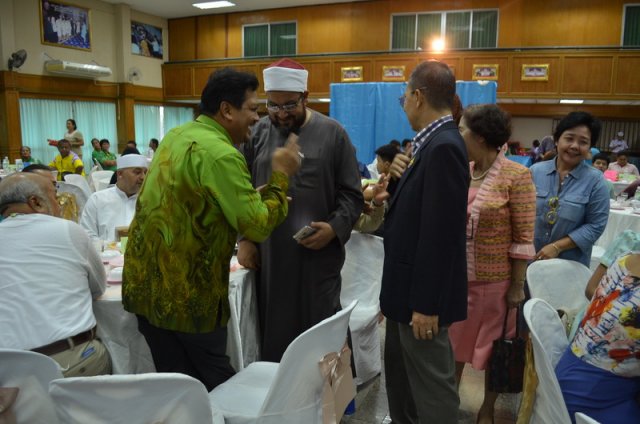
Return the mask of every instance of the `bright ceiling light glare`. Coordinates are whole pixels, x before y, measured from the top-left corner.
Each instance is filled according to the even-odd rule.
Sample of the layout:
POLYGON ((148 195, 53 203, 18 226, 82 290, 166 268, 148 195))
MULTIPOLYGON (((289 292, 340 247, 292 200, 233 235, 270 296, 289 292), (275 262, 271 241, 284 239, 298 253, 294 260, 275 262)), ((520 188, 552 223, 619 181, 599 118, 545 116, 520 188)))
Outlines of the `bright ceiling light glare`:
POLYGON ((443 39, 439 38, 437 38, 432 41, 431 46, 433 52, 439 53, 443 52, 445 48, 445 44, 443 39))
POLYGON ((228 1, 211 1, 213 2, 209 2, 195 3, 191 5, 193 6, 200 9, 210 9, 219 8, 230 7, 235 6, 235 4, 228 1))
POLYGON ((561 99, 560 102, 560 104, 583 104, 584 102, 584 100, 580 99, 561 99))

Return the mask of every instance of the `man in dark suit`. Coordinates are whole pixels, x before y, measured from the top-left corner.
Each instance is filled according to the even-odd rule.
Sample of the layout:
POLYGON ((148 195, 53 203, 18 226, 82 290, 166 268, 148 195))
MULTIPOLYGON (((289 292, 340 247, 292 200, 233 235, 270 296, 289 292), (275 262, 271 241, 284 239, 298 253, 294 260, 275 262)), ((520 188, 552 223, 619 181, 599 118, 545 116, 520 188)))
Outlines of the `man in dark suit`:
POLYGON ((382 312, 387 318, 385 353, 386 384, 391 417, 394 424, 417 423, 457 423, 459 400, 454 376, 455 364, 447 330, 450 323, 466 319, 467 309, 466 248, 466 215, 469 175, 466 148, 450 113, 455 93, 455 78, 446 64, 436 61, 422 62, 413 72, 403 97, 403 107, 413 129, 418 132, 413 141, 413 157, 406 162, 400 161, 400 169, 391 170, 400 178, 390 203, 385 225, 385 256, 380 300, 382 312))

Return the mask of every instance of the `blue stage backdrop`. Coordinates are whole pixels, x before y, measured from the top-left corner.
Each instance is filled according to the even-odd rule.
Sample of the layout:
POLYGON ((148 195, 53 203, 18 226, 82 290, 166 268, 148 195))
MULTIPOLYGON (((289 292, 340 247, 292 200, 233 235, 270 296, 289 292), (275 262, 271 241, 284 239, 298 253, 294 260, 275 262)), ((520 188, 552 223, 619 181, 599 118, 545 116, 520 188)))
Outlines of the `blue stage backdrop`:
MULTIPOLYGON (((399 104, 399 97, 403 95, 406 85, 403 81, 392 83, 341 83, 331 84, 330 92, 331 96, 330 116, 340 122, 346 129, 356 150, 358 160, 366 164, 373 162, 376 148, 388 143, 393 139, 401 140, 406 138, 410 139, 416 134, 411 128, 404 112, 399 104)), ((461 99, 463 106, 479 103, 496 103, 497 82, 466 82, 460 81, 455 84, 457 92, 461 99)))

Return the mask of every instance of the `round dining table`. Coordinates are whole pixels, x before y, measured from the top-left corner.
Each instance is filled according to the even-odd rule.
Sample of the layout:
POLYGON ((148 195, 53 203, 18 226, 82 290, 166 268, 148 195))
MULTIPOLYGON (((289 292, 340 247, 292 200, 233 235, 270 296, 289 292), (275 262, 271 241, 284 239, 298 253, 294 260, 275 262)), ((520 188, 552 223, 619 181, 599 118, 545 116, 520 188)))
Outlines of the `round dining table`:
POLYGON ((635 213, 633 207, 627 207, 610 209, 609 218, 604 231, 600 238, 596 241, 595 245, 607 249, 613 240, 622 232, 629 229, 640 233, 640 210, 635 213))

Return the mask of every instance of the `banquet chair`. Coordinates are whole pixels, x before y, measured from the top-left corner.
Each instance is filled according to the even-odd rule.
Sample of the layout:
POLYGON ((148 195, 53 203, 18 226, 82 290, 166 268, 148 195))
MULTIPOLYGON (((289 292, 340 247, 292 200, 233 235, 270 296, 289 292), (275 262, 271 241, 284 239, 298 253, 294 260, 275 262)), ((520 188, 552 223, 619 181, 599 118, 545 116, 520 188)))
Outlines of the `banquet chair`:
POLYGON ((352 313, 349 322, 353 352, 353 360, 356 372, 355 383, 360 385, 370 380, 381 372, 381 360, 380 337, 378 324, 379 310, 379 300, 384 253, 383 240, 379 237, 352 231, 350 239, 345 246, 346 255, 344 265, 341 272, 342 280, 342 285, 340 297, 342 306, 345 307, 354 300, 358 300, 358 304, 352 313))
POLYGON ((601 423, 588 416, 582 413, 576 411, 575 416, 575 420, 576 424, 599 424, 601 423))
POLYGON ((584 307, 588 302, 584 292, 592 273, 587 267, 579 262, 562 259, 550 259, 548 260, 536 261, 529 265, 526 275, 531 297, 545 300, 556 309, 562 309, 568 312, 575 313, 584 307))
POLYGON ((19 387, 18 395, 12 408, 16 416, 17 423, 42 424, 54 424, 59 422, 57 418, 54 405, 48 393, 49 382, 63 377, 58 363, 47 356, 30 351, 9 349, 0 349, 0 387, 19 387))
POLYGON ((57 182, 57 193, 70 193, 74 195, 77 209, 77 215, 79 219, 85 206, 88 199, 86 192, 76 185, 66 182, 57 182))
POLYGON ((95 191, 99 191, 108 188, 110 180, 114 172, 115 171, 103 170, 101 171, 95 171, 91 173, 91 177, 92 181, 95 191))
MULTIPOLYGON (((195 379, 186 375, 174 373, 150 373, 131 375, 111 375, 88 377, 75 377, 51 381, 49 392, 56 406, 56 411, 61 422, 68 424, 121 424, 156 423, 172 424, 195 423, 214 423, 211 406, 208 401, 206 389, 202 383, 195 379)), ((225 423, 219 413, 217 423, 225 423)))
POLYGON ((288 346, 280 363, 264 362, 254 362, 227 381, 213 389, 209 394, 210 402, 214 410, 219 410, 223 413, 226 424, 246 424, 250 423, 269 424, 316 424, 322 422, 322 394, 325 381, 320 371, 319 362, 327 353, 339 352, 345 343, 349 318, 357 302, 354 301, 346 308, 317 324, 300 335, 288 346))
POLYGON ((530 424, 570 424, 571 422, 554 369, 568 346, 568 342, 563 325, 555 308, 543 299, 534 298, 527 301, 523 309, 524 317, 530 330, 536 372, 539 380, 535 395, 535 399, 531 416, 530 424))
POLYGON ((77 174, 68 174, 70 175, 65 175, 64 180, 66 183, 74 185, 81 189, 85 194, 87 198, 91 196, 92 191, 85 177, 77 174))

